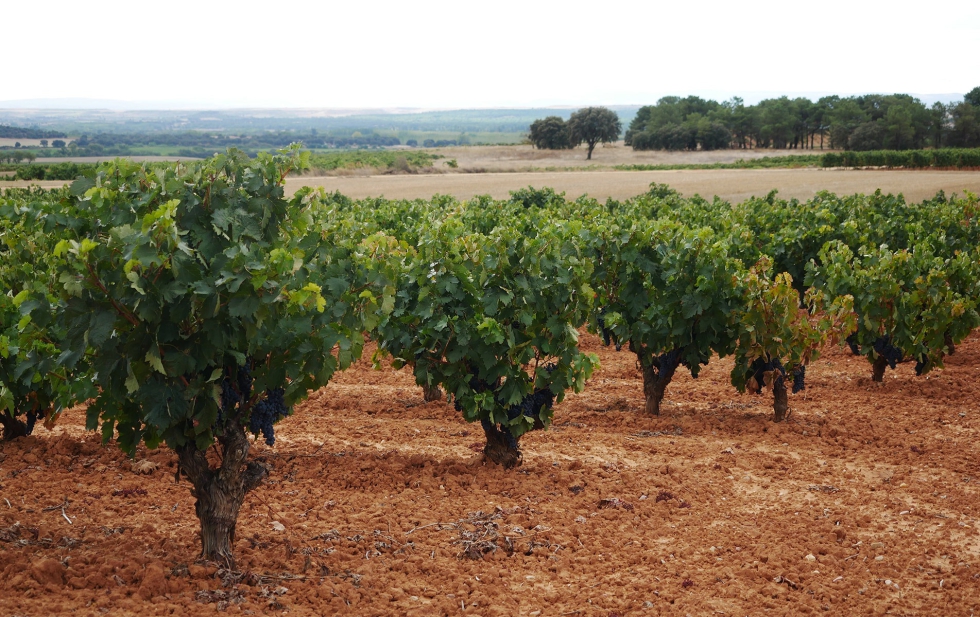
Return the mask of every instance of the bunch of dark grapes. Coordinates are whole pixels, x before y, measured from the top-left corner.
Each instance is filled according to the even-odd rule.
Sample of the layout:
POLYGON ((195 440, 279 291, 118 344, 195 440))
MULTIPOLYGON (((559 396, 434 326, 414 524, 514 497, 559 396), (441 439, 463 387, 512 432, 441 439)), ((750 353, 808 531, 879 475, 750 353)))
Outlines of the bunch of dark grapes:
MULTIPOLYGON (((761 393, 762 388, 764 384, 764 373, 771 371, 777 371, 785 378, 786 372, 778 358, 767 361, 760 357, 753 361, 749 369, 750 375, 755 379, 756 386, 753 391, 750 386, 749 391, 757 394, 761 393)), ((795 376, 794 378, 794 388, 795 386, 795 376)))
POLYGON ((805 382, 804 384, 806 370, 806 366, 801 364, 792 370, 793 380, 792 393, 795 394, 801 391, 805 390, 805 382))
POLYGON ((221 383, 221 401, 217 421, 217 426, 223 426, 225 418, 233 415, 235 410, 242 402, 251 398, 252 386, 252 378, 250 374, 250 359, 246 359, 245 366, 235 367, 226 372, 226 376, 221 383), (231 371, 233 376, 228 376, 231 371))
POLYGON ((28 435, 32 435, 36 422, 40 415, 32 409, 27 411, 26 418, 26 431, 28 435))
MULTIPOLYGON (((475 375, 470 378, 469 385, 470 389, 477 393, 482 393, 490 390, 494 390, 500 386, 500 380, 493 387, 489 384, 475 375)), ((462 407, 457 397, 454 400, 454 407, 457 412, 462 412, 462 407)))
POLYGON ((622 345, 621 343, 612 331, 606 327, 604 316, 606 312, 606 307, 601 307, 597 319, 604 345, 608 347, 611 343, 615 343, 616 351, 621 351, 622 345))
POLYGON ((658 374, 662 374, 668 366, 688 366, 688 362, 680 358, 683 349, 677 348, 653 358, 653 364, 658 370, 658 374))
POLYGON ((851 351, 853 355, 857 356, 861 355, 859 346, 857 342, 857 337, 856 333, 851 333, 845 340, 851 351))
POLYGON ((889 334, 877 339, 873 345, 874 350, 877 354, 885 359, 889 367, 894 370, 898 363, 902 362, 904 358, 902 350, 891 345, 889 334))
POLYGON ((264 398, 253 406, 249 420, 249 430, 257 436, 261 431, 267 445, 274 446, 275 440, 274 423, 288 415, 289 411, 285 404, 284 397, 284 391, 281 387, 267 391, 264 398))
POLYGON ((916 361, 915 368, 915 372, 917 376, 921 376, 931 365, 931 361, 929 359, 926 355, 921 355, 916 361))
POLYGON ((534 422, 534 428, 537 429, 543 428, 543 424, 539 418, 540 411, 544 408, 551 409, 554 403, 555 395, 550 388, 538 389, 523 398, 520 404, 510 406, 507 410, 508 419, 512 420, 522 415, 532 419, 534 422))

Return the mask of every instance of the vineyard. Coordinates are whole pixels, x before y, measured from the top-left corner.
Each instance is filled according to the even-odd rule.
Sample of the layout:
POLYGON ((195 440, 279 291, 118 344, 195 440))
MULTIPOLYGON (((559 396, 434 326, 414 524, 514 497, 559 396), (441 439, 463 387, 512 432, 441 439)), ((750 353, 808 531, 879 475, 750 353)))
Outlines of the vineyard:
POLYGON ((683 197, 664 184, 624 201, 569 200, 549 189, 522 188, 507 199, 354 200, 308 187, 286 197, 285 177, 309 165, 308 155, 295 148, 251 159, 235 150, 192 165, 144 166, 119 160, 61 190, 9 189, 0 198, 0 512, 0 569, 10 614, 65 610, 145 612, 141 599, 168 614, 197 602, 230 612, 350 610, 350 614, 656 614, 860 612, 964 612, 977 606, 976 455, 972 423, 926 445, 926 427, 970 422, 974 410, 980 304, 980 203, 976 195, 935 197, 917 204, 883 193, 783 201, 774 193, 737 204, 683 197), (916 548, 893 536, 913 511, 936 546, 916 548), (918 494, 897 515, 898 486, 918 494))

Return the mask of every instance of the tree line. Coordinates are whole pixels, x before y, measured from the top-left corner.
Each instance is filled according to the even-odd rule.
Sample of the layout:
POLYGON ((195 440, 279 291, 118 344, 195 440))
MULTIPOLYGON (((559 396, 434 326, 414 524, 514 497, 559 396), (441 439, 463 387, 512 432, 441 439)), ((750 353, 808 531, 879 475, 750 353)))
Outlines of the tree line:
POLYGON ((670 96, 662 98, 654 105, 641 107, 625 134, 625 143, 637 150, 710 150, 732 148, 822 149, 828 148, 861 151, 874 150, 903 150, 946 147, 963 148, 980 146, 980 86, 965 95, 963 101, 948 104, 936 101, 930 108, 918 99, 906 94, 848 96, 825 96, 814 102, 806 98, 783 97, 763 100, 756 105, 746 105, 739 96, 722 102, 691 96, 685 98, 670 96))
POLYGON ((0 138, 17 139, 35 139, 58 138, 65 138, 66 134, 59 131, 53 131, 27 127, 18 127, 6 125, 0 125, 0 138))
MULTIPOLYGON (((961 102, 947 103, 937 102, 928 107, 918 99, 906 94, 821 97, 815 102, 803 97, 792 99, 786 96, 764 100, 755 105, 746 105, 740 97, 721 102, 696 97, 663 96, 656 104, 641 107, 625 132, 624 143, 636 150, 701 150, 766 148, 783 149, 837 149, 858 151, 980 147, 980 86, 966 94, 961 102)), ((566 122, 560 116, 549 116, 530 124, 528 139, 536 148, 557 150, 573 148, 583 142, 589 144, 589 159, 595 143, 619 139, 618 116, 604 107, 591 107, 577 112, 566 122), (601 138, 590 140, 584 137, 585 117, 590 117, 592 134, 601 128, 601 138), (594 123, 603 118, 601 127, 594 123)))

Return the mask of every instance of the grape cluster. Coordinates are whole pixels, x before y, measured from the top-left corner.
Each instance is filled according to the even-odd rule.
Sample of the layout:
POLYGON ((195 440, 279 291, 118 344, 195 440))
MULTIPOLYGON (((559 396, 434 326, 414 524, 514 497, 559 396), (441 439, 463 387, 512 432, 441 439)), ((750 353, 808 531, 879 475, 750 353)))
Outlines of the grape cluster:
POLYGON ((856 333, 851 333, 845 340, 851 351, 853 355, 857 356, 861 355, 860 348, 857 342, 857 338, 856 333))
MULTIPOLYGON (((490 390, 494 390, 500 386, 500 380, 493 387, 485 381, 474 375, 470 378, 469 385, 470 389, 479 394, 490 390)), ((462 412, 463 410, 458 398, 454 397, 454 407, 457 412, 462 412)))
POLYGON ((877 354, 885 359, 889 367, 894 370, 899 362, 903 362, 904 356, 902 350, 891 345, 890 336, 886 335, 876 339, 873 345, 874 350, 877 354))
POLYGON ((529 395, 525 396, 521 403, 508 407, 507 412, 508 419, 513 420, 521 415, 533 419, 535 424, 535 428, 543 428, 542 424, 539 418, 540 411, 544 408, 551 409, 554 403, 555 395, 550 388, 545 388, 541 389, 537 389, 529 395))
POLYGON ((226 417, 232 416, 238 405, 251 398, 253 380, 250 374, 251 359, 247 357, 245 365, 226 370, 226 375, 221 383, 222 393, 217 422, 217 426, 222 427, 226 417))
MULTIPOLYGON (((749 370, 751 377, 755 379, 756 386, 753 391, 750 386, 749 391, 757 394, 760 393, 764 384, 764 373, 771 371, 777 371, 785 378, 786 372, 779 359, 775 358, 767 362, 761 357, 754 360, 750 366, 749 370)), ((794 388, 795 386, 795 375, 794 377, 794 388)))
POLYGON ((931 362, 926 355, 922 355, 916 360, 915 371, 916 375, 920 376, 931 366, 931 362))
MULTIPOLYGON (((534 429, 544 428, 539 416, 541 409, 546 408, 551 409, 556 398, 554 392, 549 388, 540 388, 525 396, 519 404, 508 406, 506 411, 508 420, 513 420, 522 415, 532 419, 534 423, 534 429)), ((498 390, 502 383, 499 381, 492 385, 473 375, 470 380, 469 386, 474 392, 479 393, 498 390)), ((515 449, 518 443, 510 434, 509 429, 503 428, 502 432, 508 435, 507 440, 515 449)), ((543 367, 549 374, 558 367, 554 364, 549 364, 543 367)), ((489 430, 487 426, 493 426, 497 430, 495 425, 488 420, 481 420, 485 430, 489 430)), ((462 412, 462 407, 457 398, 454 402, 454 407, 458 412, 462 412)))
POLYGON ((678 348, 657 356, 652 359, 652 364, 658 371, 658 375, 662 374, 667 368, 672 366, 674 367, 682 365, 687 367, 688 363, 680 357, 683 350, 678 348))
POLYGON ((274 423, 288 415, 289 411, 284 400, 284 388, 276 388, 271 390, 267 390, 263 399, 253 406, 249 419, 249 430, 257 436, 261 431, 267 445, 274 446, 275 440, 274 423))
POLYGON ((804 383, 806 371, 806 366, 802 364, 794 368, 792 372, 793 380, 792 393, 795 394, 801 391, 805 390, 805 383, 804 383))
POLYGON ((32 409, 27 411, 26 418, 26 431, 28 435, 32 435, 36 422, 40 415, 32 409))
POLYGON ((612 331, 606 327, 604 316, 606 312, 606 307, 601 307, 597 319, 604 345, 608 347, 611 343, 615 343, 616 352, 621 351, 622 345, 621 343, 612 331))

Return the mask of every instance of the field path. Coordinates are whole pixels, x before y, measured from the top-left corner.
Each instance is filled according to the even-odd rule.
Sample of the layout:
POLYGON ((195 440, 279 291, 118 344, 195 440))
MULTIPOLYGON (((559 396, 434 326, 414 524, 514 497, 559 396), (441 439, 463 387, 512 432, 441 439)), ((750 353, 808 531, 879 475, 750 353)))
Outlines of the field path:
POLYGON ((509 192, 526 186, 551 187, 572 199, 585 193, 602 201, 608 198, 623 199, 645 192, 652 181, 668 184, 686 196, 698 194, 709 199, 716 195, 729 201, 738 202, 754 195, 761 196, 776 188, 781 197, 807 199, 824 189, 838 194, 871 193, 880 187, 884 192, 903 193, 909 200, 918 201, 934 196, 938 190, 962 195, 964 189, 980 193, 980 172, 966 171, 768 169, 764 170, 689 170, 641 172, 624 171, 542 172, 419 175, 396 175, 349 177, 300 177, 287 179, 287 188, 292 192, 303 186, 323 186, 331 191, 338 190, 351 198, 384 197, 395 199, 428 198, 435 194, 451 194, 463 200, 486 193, 498 199, 507 197, 509 192))

